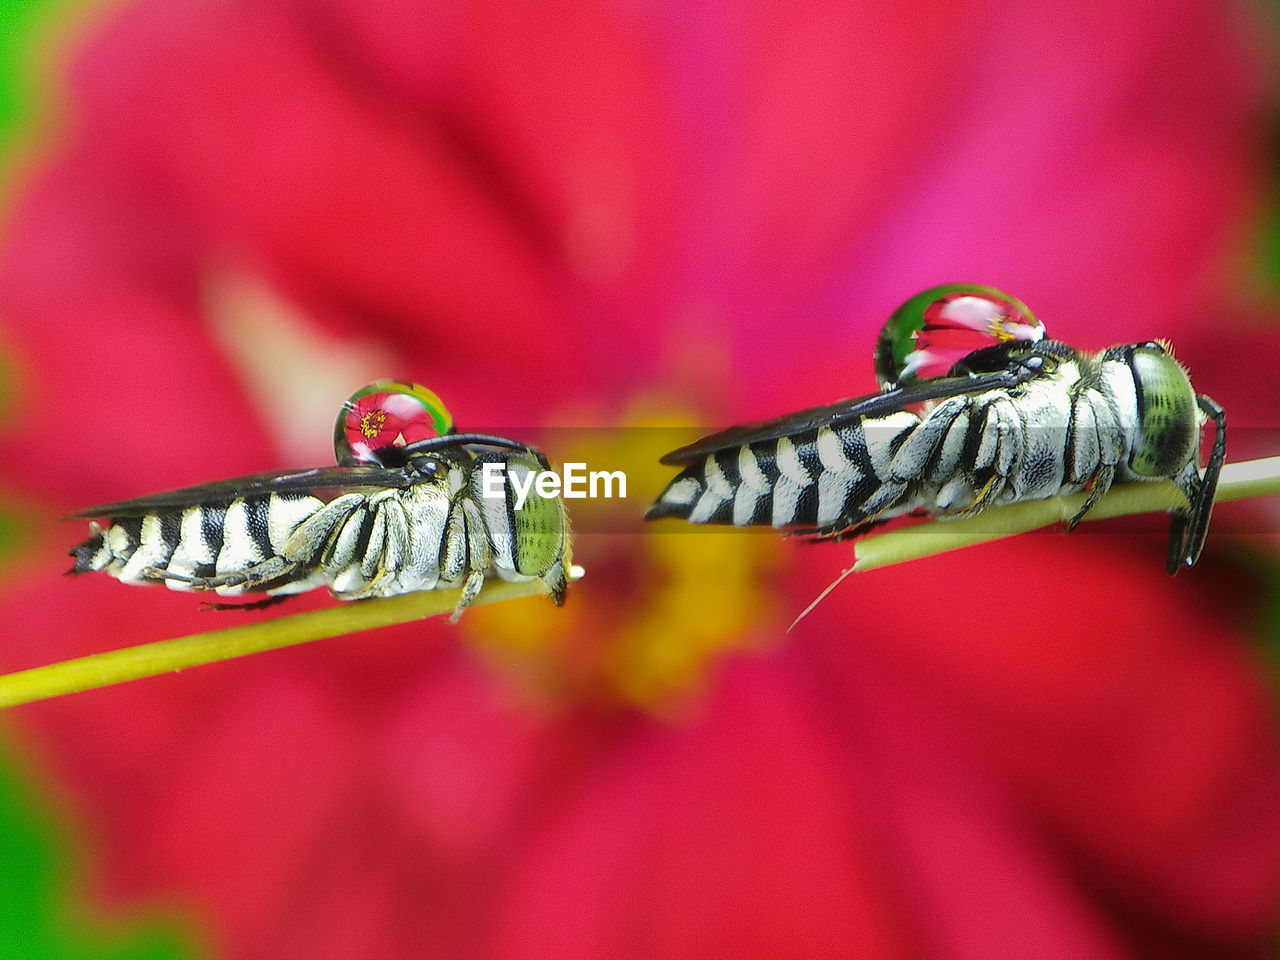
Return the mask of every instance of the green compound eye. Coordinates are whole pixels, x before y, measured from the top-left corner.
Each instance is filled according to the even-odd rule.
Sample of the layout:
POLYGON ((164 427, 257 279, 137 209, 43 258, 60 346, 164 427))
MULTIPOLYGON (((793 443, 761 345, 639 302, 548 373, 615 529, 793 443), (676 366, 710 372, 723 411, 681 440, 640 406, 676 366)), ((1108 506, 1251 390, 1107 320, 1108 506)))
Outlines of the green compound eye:
POLYGON ((1184 369, 1162 346, 1153 343, 1134 348, 1131 362, 1135 383, 1140 385, 1139 418, 1139 437, 1129 464, 1135 474, 1150 477, 1172 477, 1196 456, 1200 431, 1196 394, 1184 369))
POLYGON ((893 313, 882 329, 875 346, 874 361, 876 375, 882 389, 907 385, 918 381, 946 375, 957 361, 975 351, 1013 340, 1036 342, 1044 337, 1046 330, 1022 302, 990 287, 968 284, 952 284, 931 288, 909 299, 893 313))
POLYGON ((340 409, 334 432, 335 456, 339 464, 348 466, 363 463, 383 463, 382 451, 450 433, 455 429, 452 418, 438 395, 421 385, 392 379, 383 379, 371 383, 347 399, 340 409))

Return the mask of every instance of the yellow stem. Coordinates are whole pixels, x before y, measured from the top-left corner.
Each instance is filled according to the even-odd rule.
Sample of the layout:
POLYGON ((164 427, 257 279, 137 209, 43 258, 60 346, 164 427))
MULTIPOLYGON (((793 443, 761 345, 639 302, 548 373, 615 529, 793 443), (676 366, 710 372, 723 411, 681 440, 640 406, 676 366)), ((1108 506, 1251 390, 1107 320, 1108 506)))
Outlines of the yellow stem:
MULTIPOLYGON (((861 539, 855 545, 855 572, 861 572, 1027 532, 1059 522, 1067 522, 1081 508, 1087 498, 1084 493, 1069 496, 987 509, 977 516, 951 521, 930 521, 861 539)), ((1083 519, 1091 521, 1125 515, 1164 511, 1187 504, 1183 495, 1171 482, 1129 483, 1112 488, 1083 519)), ((1280 456, 1225 465, 1222 470, 1215 503, 1280 493, 1280 456)))
MULTIPOLYGON (((102 653, 0 676, 0 708, 27 703, 255 653, 300 644, 329 637, 427 618, 452 612, 462 592, 458 589, 414 593, 341 605, 102 653)), ((481 604, 546 593, 541 581, 518 583, 490 580, 473 603, 481 604)), ((580 568, 574 568, 573 577, 581 576, 580 568)))

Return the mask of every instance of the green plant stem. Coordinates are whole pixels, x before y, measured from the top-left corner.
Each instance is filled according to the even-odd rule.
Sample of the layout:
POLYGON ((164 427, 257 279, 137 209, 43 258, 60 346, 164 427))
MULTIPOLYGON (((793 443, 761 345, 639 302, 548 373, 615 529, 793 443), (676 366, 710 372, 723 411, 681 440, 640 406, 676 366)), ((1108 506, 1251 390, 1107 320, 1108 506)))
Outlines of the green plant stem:
MULTIPOLYGON (((105 652, 0 676, 0 708, 27 703, 255 653, 330 637, 452 613, 462 591, 454 589, 412 593, 395 597, 350 603, 273 619, 105 652)), ((482 604, 546 593, 539 581, 519 583, 490 580, 473 603, 482 604)))
MULTIPOLYGON (((854 546, 855 560, 853 571, 862 572, 1030 531, 1056 523, 1069 521, 1083 505, 1087 497, 1084 493, 1063 497, 991 508, 973 517, 950 521, 929 521, 861 539, 854 546)), ((1186 505, 1185 497, 1171 482, 1129 483, 1114 487, 1097 503, 1083 520, 1090 521, 1125 515, 1164 511, 1186 505)), ((1280 456, 1225 465, 1222 471, 1214 502, 1224 502, 1280 493, 1280 456)))

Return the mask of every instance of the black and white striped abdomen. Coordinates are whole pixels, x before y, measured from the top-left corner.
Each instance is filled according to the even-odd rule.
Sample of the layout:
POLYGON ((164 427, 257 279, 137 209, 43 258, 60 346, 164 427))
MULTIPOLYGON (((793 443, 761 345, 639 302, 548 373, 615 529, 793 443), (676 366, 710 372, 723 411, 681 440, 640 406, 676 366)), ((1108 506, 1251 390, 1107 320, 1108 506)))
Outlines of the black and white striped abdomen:
POLYGON ((915 414, 903 411, 884 417, 858 421, 835 428, 825 426, 788 436, 716 451, 682 469, 648 510, 647 519, 674 516, 696 523, 814 527, 821 530, 856 526, 860 520, 878 515, 902 499, 909 485, 895 480, 891 465, 901 444, 921 422, 915 414))
POLYGON ((112 518, 106 527, 93 524, 93 535, 70 552, 76 561, 72 573, 103 570, 126 583, 160 583, 177 590, 213 590, 228 597, 248 592, 282 596, 327 585, 340 600, 384 596, 460 583, 467 573, 482 530, 472 532, 466 518, 453 508, 447 492, 436 485, 423 484, 407 489, 368 489, 344 494, 326 502, 309 494, 273 493, 235 498, 227 503, 212 503, 112 518))
MULTIPOLYGON (((103 570, 127 583, 162 583, 177 590, 214 589, 223 594, 239 594, 246 589, 245 571, 254 570, 273 558, 283 560, 286 545, 302 523, 314 517, 326 504, 318 498, 306 495, 273 493, 134 515, 111 518, 105 527, 93 523, 91 537, 72 549, 75 573, 103 570)), ((288 583, 258 583, 249 588, 271 593, 296 592, 314 586, 293 576, 288 583)), ((277 564, 278 573, 285 573, 285 564, 277 564)), ((296 565, 289 565, 289 572, 297 575, 296 565)))

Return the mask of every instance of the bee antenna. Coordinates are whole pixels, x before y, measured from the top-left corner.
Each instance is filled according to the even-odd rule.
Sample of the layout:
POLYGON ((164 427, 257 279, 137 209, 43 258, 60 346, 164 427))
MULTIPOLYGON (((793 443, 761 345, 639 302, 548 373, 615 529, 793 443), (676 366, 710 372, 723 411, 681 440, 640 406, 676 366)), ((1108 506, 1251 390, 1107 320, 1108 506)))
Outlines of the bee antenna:
POLYGON ((429 438, 406 445, 403 449, 406 456, 433 449, 458 447, 470 444, 475 444, 524 451, 530 449, 526 444, 507 438, 495 435, 474 433, 451 433, 429 438))

